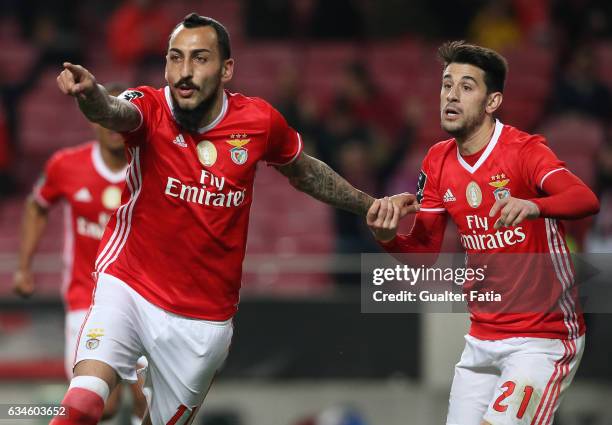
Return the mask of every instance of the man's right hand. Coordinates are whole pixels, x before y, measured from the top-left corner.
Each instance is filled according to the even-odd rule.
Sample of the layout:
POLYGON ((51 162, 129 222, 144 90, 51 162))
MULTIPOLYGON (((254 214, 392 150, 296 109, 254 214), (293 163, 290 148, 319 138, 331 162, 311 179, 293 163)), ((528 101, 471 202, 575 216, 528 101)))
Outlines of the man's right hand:
POLYGON ((97 90, 97 85, 95 77, 85 68, 79 65, 75 65, 66 61, 63 65, 64 69, 57 78, 58 85, 62 93, 75 97, 81 100, 85 100, 93 93, 97 90))
POLYGON ((16 294, 24 298, 30 297, 34 292, 34 280, 31 271, 27 270, 17 270, 14 275, 14 282, 13 289, 16 294))
POLYGON ((397 233, 399 220, 401 216, 400 206, 396 203, 392 202, 388 197, 378 199, 373 203, 368 211, 366 218, 367 224, 377 240, 381 242, 388 242, 395 238, 397 233))
POLYGON ((399 207, 400 219, 401 219, 408 214, 413 214, 418 212, 420 207, 417 200, 416 195, 406 192, 400 194, 394 195, 388 198, 391 202, 399 207))

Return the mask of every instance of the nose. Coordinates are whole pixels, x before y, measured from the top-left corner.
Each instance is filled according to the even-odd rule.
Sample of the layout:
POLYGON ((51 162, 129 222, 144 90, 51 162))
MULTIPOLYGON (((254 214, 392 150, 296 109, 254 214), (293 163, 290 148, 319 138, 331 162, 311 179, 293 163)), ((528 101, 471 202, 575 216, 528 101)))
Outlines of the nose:
POLYGON ((181 79, 192 77, 193 70, 192 63, 190 60, 184 60, 181 67, 180 72, 181 79))
POLYGON ((458 86, 454 85, 456 86, 452 86, 448 91, 446 97, 447 102, 458 101, 458 86))

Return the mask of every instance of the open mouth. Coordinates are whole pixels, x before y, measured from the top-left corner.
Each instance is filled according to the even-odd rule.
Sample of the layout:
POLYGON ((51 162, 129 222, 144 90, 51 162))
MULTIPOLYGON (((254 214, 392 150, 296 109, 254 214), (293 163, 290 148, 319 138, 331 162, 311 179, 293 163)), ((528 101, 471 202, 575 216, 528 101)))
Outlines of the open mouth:
POLYGON ((443 110, 443 115, 448 119, 454 119, 458 117, 461 113, 461 111, 459 108, 452 106, 448 106, 443 110))
POLYGON ((184 98, 188 98, 192 96, 196 91, 198 89, 194 86, 189 84, 180 84, 178 85, 177 86, 177 91, 180 97, 184 98))

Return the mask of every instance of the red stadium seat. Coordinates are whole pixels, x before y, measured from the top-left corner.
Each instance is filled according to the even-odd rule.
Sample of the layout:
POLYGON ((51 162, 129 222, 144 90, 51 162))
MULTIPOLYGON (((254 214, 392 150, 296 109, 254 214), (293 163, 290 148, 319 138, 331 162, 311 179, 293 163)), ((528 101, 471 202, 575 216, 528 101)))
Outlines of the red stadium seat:
POLYGON ((37 59, 38 51, 33 45, 23 42, 16 38, 1 38, 0 61, 0 80, 4 83, 10 82, 13 83, 19 83, 24 77, 37 59))
POLYGON ((569 155, 594 155, 604 139, 604 131, 600 123, 593 119, 577 115, 568 114, 552 118, 542 125, 539 130, 548 140, 549 145, 557 152, 569 155))
POLYGON ((593 159, 599 147, 604 142, 604 133, 600 123, 595 120, 575 115, 563 115, 565 116, 556 117, 545 123, 538 131, 546 137, 549 145, 562 160, 566 161, 568 168, 591 186, 594 182, 593 159))
POLYGON ((509 65, 509 76, 516 74, 523 77, 527 71, 529 76, 545 78, 551 78, 556 57, 553 49, 541 46, 531 43, 525 43, 507 50, 502 53, 507 60, 509 65))
POLYGON ((23 99, 20 105, 21 121, 21 145, 23 152, 30 154, 46 154, 63 147, 72 146, 92 139, 93 132, 89 124, 79 111, 74 99, 61 93, 56 84, 57 72, 51 70, 44 73, 37 84, 23 99))
POLYGON ((279 80, 283 71, 300 69, 299 57, 294 47, 287 43, 256 43, 243 50, 237 48, 235 53, 236 61, 233 78, 229 88, 250 96, 258 96, 272 102, 277 96, 279 88, 279 80))

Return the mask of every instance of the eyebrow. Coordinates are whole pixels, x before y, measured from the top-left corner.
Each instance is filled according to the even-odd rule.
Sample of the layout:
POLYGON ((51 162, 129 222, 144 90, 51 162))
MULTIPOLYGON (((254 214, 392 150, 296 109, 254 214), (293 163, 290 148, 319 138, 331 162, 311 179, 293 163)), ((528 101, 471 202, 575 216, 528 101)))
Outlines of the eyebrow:
MULTIPOLYGON (((211 53, 212 51, 208 49, 203 48, 201 49, 195 49, 189 52, 192 54, 192 55, 204 52, 207 53, 211 53)), ((181 55, 184 54, 183 51, 177 48, 171 48, 170 47, 169 52, 175 52, 181 54, 181 55)))
MULTIPOLYGON (((467 76, 461 76, 460 80, 470 80, 474 82, 474 84, 478 85, 478 83, 476 79, 470 76, 465 75, 467 76)), ((443 79, 452 79, 451 75, 449 74, 445 74, 443 77, 443 79)))

